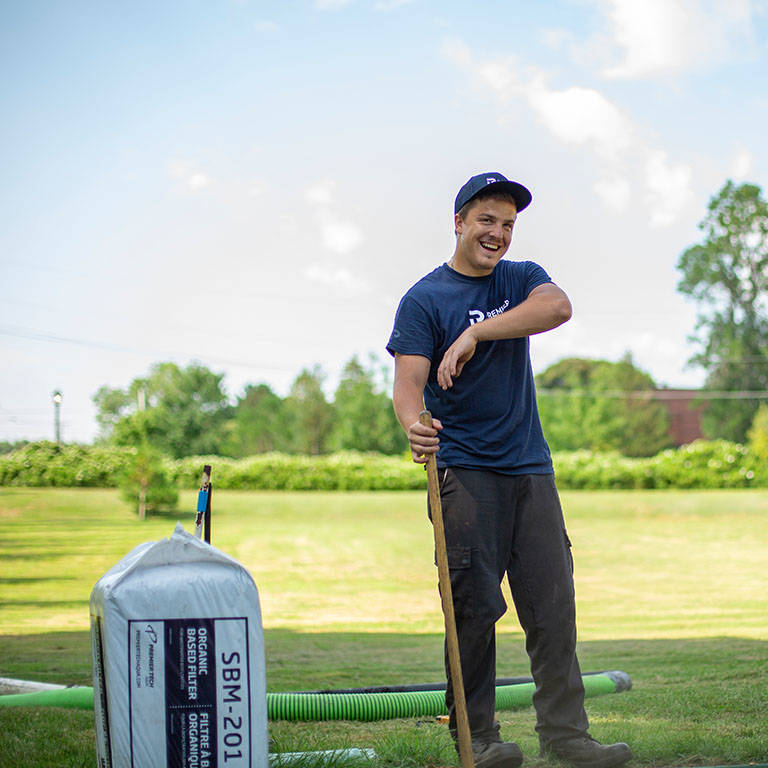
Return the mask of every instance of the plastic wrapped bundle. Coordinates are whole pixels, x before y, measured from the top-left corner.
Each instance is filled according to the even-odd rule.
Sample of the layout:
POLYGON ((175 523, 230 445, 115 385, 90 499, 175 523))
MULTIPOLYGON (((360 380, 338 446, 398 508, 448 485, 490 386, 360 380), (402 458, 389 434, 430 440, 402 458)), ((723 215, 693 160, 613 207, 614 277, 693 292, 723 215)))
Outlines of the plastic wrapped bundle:
POLYGON ((229 556, 190 535, 178 524, 171 538, 142 544, 134 549, 104 575, 93 588, 90 601, 94 672, 94 699, 98 763, 101 768, 155 768, 161 764, 173 768, 268 768, 268 744, 263 635, 257 588, 247 570, 229 556))

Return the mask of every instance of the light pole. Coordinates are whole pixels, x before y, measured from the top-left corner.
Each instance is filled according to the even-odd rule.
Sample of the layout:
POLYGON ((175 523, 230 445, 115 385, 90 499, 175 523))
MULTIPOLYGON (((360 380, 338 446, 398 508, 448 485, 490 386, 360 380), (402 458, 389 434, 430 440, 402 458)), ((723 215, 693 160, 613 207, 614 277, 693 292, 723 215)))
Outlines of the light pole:
POLYGON ((60 407, 63 399, 62 394, 59 390, 55 390, 52 395, 54 406, 54 417, 55 439, 56 443, 61 443, 60 417, 60 407))

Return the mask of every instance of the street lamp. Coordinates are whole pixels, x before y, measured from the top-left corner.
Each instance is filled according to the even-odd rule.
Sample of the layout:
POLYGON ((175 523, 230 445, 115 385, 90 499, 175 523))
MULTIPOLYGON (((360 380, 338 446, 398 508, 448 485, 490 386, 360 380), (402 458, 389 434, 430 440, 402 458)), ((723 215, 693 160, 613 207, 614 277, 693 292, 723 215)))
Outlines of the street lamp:
POLYGON ((61 443, 60 418, 60 407, 63 399, 62 394, 59 390, 55 390, 52 395, 54 406, 54 416, 55 438, 56 443, 61 443))

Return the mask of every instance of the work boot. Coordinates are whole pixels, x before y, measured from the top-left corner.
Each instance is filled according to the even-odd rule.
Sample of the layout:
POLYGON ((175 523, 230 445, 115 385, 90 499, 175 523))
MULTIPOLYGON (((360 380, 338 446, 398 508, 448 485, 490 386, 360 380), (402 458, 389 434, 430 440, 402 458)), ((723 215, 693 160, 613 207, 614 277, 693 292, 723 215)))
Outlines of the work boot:
POLYGON ((472 748, 473 760, 475 768, 519 768, 523 761, 523 755, 518 745, 513 742, 494 741, 488 742, 478 742, 472 741, 472 748))
POLYGON ((632 758, 632 754, 628 745, 622 742, 608 745, 603 745, 586 733, 582 736, 562 739, 551 742, 541 744, 541 757, 549 754, 566 761, 576 768, 612 768, 623 764, 632 758))

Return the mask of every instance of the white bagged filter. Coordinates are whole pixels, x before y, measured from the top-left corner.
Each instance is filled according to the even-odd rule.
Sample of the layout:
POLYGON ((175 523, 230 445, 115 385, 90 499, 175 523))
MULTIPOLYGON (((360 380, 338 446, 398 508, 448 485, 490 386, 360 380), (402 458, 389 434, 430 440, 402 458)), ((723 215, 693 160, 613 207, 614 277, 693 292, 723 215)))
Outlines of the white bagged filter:
POLYGON ((98 765, 102 768, 268 768, 268 747, 264 649, 258 591, 248 571, 235 560, 186 532, 179 524, 169 539, 141 544, 108 571, 95 585, 90 600, 94 672, 94 701, 98 765))

